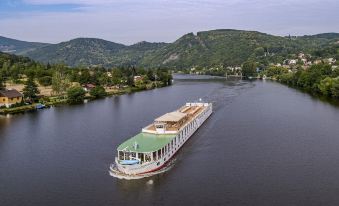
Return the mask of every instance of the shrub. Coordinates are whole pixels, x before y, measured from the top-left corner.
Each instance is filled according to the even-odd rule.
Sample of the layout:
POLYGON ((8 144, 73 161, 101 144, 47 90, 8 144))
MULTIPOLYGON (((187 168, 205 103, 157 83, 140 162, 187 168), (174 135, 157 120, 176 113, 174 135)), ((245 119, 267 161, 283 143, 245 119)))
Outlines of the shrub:
POLYGON ((107 94, 107 93, 104 88, 105 87, 100 86, 98 86, 90 90, 90 92, 89 92, 92 97, 97 98, 101 98, 106 96, 107 94))
POLYGON ((50 86, 52 83, 52 77, 50 76, 45 76, 40 78, 39 77, 38 81, 40 85, 45 86, 50 86))
POLYGON ((67 91, 67 97, 68 102, 73 104, 74 103, 79 103, 83 102, 86 92, 84 91, 82 87, 78 86, 76 86, 69 88, 67 91))

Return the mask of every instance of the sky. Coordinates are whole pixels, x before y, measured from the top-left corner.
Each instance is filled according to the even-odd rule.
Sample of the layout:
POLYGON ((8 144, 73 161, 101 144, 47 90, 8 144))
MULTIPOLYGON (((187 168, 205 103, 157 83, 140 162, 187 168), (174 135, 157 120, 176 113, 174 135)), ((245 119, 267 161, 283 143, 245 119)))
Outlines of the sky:
POLYGON ((306 35, 330 32, 339 32, 339 0, 204 0, 0 0, 0 36, 8 37, 28 41, 52 43, 57 43, 79 37, 94 37, 128 45, 142 41, 159 42, 172 42, 187 33, 217 29, 230 29, 253 30, 271 34, 284 36, 289 35, 306 35))

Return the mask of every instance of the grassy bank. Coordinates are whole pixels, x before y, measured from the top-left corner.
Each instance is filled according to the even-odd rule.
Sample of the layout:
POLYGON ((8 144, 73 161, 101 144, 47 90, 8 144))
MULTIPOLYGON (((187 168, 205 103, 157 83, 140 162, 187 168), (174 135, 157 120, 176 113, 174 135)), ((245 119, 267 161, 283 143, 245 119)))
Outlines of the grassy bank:
MULTIPOLYGON (((137 92, 163 87, 163 85, 162 84, 158 84, 155 86, 135 87, 127 87, 108 91, 106 97, 118 95, 128 94, 132 93, 137 92)), ((0 111, 0 115, 13 114, 22 113, 24 112, 37 110, 35 105, 39 104, 39 103, 35 103, 30 105, 26 105, 10 108, 1 108, 0 111)), ((48 107, 66 104, 68 104, 68 102, 67 97, 63 96, 52 96, 50 97, 46 97, 42 99, 40 99, 40 103, 43 104, 48 108, 48 107)), ((88 95, 84 98, 91 101, 95 100, 95 98, 89 95, 88 95)))

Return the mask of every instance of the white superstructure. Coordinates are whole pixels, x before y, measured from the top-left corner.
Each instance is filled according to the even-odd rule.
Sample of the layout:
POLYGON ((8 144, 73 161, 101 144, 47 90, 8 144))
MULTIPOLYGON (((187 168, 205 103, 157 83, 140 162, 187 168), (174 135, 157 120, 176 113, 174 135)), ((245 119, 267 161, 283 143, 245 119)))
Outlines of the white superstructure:
POLYGON ((112 176, 129 179, 141 178, 159 170, 165 166, 172 158, 176 153, 192 135, 204 122, 212 113, 212 103, 186 103, 184 106, 177 110, 163 115, 155 119, 154 123, 151 124, 142 129, 142 132, 133 137, 121 144, 118 148, 118 154, 115 159, 115 163, 110 166, 110 172, 112 176))

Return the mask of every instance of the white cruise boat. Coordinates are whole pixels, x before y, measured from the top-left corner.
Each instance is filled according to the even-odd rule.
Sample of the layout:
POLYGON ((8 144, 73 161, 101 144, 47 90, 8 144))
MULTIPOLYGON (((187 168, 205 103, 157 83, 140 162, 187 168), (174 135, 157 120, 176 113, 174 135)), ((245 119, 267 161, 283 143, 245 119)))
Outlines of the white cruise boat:
POLYGON ((142 129, 141 133, 140 133, 124 142, 116 149, 118 153, 114 163, 110 167, 110 174, 115 177, 126 179, 137 179, 155 174, 163 168, 168 165, 171 160, 176 153, 192 135, 204 122, 212 113, 212 103, 199 103, 187 103, 179 109, 156 118, 154 122, 142 129))

